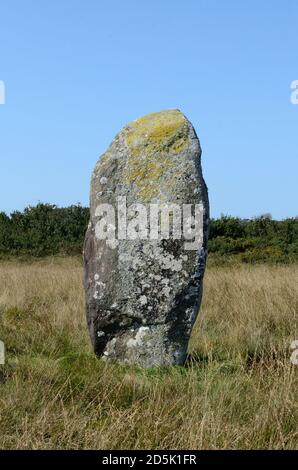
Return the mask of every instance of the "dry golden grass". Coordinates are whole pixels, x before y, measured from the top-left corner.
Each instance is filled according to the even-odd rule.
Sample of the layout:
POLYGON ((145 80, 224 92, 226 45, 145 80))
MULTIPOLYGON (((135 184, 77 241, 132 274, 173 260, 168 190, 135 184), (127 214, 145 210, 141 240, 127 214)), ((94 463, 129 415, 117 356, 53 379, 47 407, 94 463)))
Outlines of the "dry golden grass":
POLYGON ((59 449, 97 448, 108 449, 181 449, 298 448, 298 367, 290 363, 290 342, 298 338, 297 299, 297 266, 279 267, 266 266, 207 269, 203 305, 190 344, 190 359, 186 368, 178 367, 144 370, 105 363, 95 358, 90 350, 84 315, 84 301, 82 285, 82 269, 77 259, 58 259, 32 263, 2 262, 0 266, 0 339, 4 341, 7 349, 7 364, 0 367, 0 448, 59 449))

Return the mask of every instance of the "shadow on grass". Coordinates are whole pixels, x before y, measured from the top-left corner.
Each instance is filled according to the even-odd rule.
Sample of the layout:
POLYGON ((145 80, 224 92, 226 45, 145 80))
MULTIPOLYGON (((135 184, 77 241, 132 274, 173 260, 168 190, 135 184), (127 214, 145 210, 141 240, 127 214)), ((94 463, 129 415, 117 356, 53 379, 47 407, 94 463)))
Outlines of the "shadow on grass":
POLYGON ((187 368, 189 368, 195 366, 206 365, 210 362, 210 358, 206 355, 198 353, 191 353, 193 354, 188 354, 186 359, 185 366, 187 368))

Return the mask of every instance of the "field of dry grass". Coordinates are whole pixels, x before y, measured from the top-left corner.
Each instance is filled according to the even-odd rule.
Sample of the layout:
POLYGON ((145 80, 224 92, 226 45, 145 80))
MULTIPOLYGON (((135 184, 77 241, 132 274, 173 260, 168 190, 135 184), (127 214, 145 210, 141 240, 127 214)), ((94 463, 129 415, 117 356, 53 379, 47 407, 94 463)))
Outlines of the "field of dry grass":
POLYGON ((215 449, 298 448, 298 367, 290 363, 290 343, 298 337, 298 266, 277 267, 271 266, 207 268, 203 305, 191 339, 189 360, 186 368, 178 367, 146 370, 109 364, 95 358, 91 352, 85 323, 81 265, 78 260, 69 258, 30 263, 0 262, 0 340, 4 341, 7 349, 6 366, 0 366, 0 448, 52 449, 77 449, 86 448, 109 449, 215 449))

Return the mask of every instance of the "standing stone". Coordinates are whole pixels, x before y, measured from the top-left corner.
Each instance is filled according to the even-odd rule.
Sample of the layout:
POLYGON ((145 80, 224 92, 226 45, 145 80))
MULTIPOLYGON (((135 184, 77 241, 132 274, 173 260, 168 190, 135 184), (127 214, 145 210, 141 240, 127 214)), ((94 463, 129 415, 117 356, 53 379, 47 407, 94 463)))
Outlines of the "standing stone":
POLYGON ((92 343, 95 353, 108 359, 148 367, 160 365, 184 365, 189 338, 201 303, 203 278, 207 254, 207 243, 209 210, 207 189, 202 175, 200 159, 201 155, 200 143, 191 124, 179 110, 168 110, 150 114, 127 124, 115 138, 106 152, 98 161, 92 177, 90 205, 91 217, 86 236, 84 251, 87 320, 92 343), (192 205, 192 212, 181 210, 192 205), (157 235, 156 222, 162 232, 157 235), (192 243, 190 239, 195 237, 196 241, 192 243))

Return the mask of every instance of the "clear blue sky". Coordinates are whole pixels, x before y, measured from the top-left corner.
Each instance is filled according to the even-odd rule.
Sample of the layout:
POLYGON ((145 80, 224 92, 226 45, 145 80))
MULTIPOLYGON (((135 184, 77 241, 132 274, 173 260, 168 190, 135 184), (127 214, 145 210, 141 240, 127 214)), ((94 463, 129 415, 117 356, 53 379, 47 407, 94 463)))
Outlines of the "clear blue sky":
POLYGON ((269 212, 277 219, 297 215, 298 133, 298 106, 290 103, 290 83, 298 77, 298 4, 297 0, 130 0, 2 0, 0 4, 0 79, 6 84, 6 104, 0 107, 0 209, 8 212, 41 202, 49 202, 64 206, 74 203, 88 204, 90 175, 97 159, 125 123, 149 112, 170 108, 180 108, 193 123, 200 138, 203 151, 203 171, 209 189, 212 217, 222 213, 247 217, 269 212))

